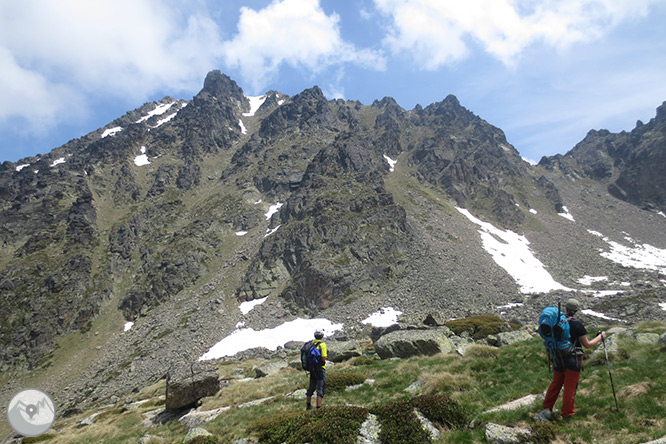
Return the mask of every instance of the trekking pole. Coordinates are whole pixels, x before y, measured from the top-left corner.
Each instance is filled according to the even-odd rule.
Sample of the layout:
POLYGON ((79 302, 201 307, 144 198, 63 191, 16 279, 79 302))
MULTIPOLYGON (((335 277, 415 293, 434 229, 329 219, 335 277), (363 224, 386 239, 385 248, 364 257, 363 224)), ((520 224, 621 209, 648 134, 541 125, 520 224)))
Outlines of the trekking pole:
POLYGON ((606 359, 607 363, 608 371, 610 379, 612 390, 615 402, 616 407, 616 411, 619 412, 619 407, 617 399, 614 385, 611 370, 609 358, 607 349, 604 337, 604 335, 600 332, 604 349, 606 359))

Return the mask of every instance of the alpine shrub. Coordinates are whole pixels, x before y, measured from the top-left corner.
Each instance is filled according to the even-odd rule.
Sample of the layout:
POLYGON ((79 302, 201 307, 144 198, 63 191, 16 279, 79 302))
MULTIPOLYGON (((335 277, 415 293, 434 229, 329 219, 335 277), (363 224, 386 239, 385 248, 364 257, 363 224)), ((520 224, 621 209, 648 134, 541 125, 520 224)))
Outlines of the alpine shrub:
POLYGON ((447 396, 437 395, 421 395, 412 399, 412 405, 420 411, 425 416, 430 420, 444 428, 451 429, 456 429, 465 428, 469 422, 468 413, 462 406, 447 396))
POLYGON ((258 420, 249 427, 249 431, 257 435, 261 443, 274 444, 300 444, 306 442, 313 444, 355 444, 361 425, 367 416, 367 410, 361 407, 345 406, 338 406, 334 407, 326 407, 313 412, 303 411, 287 411, 258 420))
MULTIPOLYGON (((452 330, 457 336, 466 331, 473 339, 477 340, 485 338, 490 335, 499 333, 508 330, 505 321, 496 317, 487 315, 481 315, 446 322, 446 326, 452 330)), ((509 329, 516 330, 520 327, 516 324, 509 324, 509 329)))
POLYGON ((356 372, 343 372, 339 373, 332 373, 327 376, 326 385, 326 389, 331 392, 344 391, 346 387, 354 385, 361 384, 366 380, 366 376, 360 373, 356 372))
POLYGON ((423 428, 419 420, 414 411, 414 407, 409 399, 398 401, 391 401, 374 407, 370 411, 377 415, 381 423, 381 428, 379 437, 381 444, 423 444, 432 442, 430 435, 423 428))

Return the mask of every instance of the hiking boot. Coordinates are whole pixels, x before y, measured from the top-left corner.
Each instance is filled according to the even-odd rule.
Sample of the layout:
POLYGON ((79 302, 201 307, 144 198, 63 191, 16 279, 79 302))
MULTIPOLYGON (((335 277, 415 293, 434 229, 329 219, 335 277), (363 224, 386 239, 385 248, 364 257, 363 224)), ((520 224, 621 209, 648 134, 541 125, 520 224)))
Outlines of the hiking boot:
POLYGON ((538 422, 546 422, 551 421, 553 417, 553 412, 549 409, 544 409, 533 417, 538 422))
POLYGON ((306 404, 306 410, 312 410, 313 408, 311 404, 306 404))

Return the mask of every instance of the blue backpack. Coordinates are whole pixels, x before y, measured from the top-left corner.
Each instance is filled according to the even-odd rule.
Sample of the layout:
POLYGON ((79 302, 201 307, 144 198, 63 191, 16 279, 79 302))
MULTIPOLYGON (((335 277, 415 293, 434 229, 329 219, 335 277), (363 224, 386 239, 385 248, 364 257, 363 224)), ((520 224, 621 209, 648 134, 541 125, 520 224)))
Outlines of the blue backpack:
POLYGON ((571 340, 570 331, 570 325, 568 319, 565 314, 561 312, 559 308, 554 306, 549 306, 542 311, 539 317, 539 333, 550 356, 554 357, 561 353, 570 353, 574 351, 575 347, 571 340))
POLYGON ((318 345, 322 342, 315 344, 314 341, 307 341, 301 348, 301 363, 303 370, 308 371, 313 371, 316 367, 320 367, 322 364, 321 356, 322 356, 320 348, 318 345))

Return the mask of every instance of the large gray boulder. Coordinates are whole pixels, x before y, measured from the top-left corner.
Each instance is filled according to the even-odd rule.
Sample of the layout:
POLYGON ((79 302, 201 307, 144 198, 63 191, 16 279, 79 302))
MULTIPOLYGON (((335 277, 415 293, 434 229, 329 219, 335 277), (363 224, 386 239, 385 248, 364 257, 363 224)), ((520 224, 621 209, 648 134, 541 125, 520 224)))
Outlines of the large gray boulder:
POLYGON ((636 333, 634 336, 635 341, 641 344, 658 345, 660 341, 660 336, 655 333, 636 333))
POLYGON ((485 433, 486 441, 493 444, 518 444, 526 442, 531 436, 531 431, 528 429, 514 427, 510 427, 492 423, 487 423, 485 433))
POLYGON ((256 373, 256 378, 266 377, 277 373, 284 368, 288 367, 288 363, 284 361, 272 361, 256 367, 254 369, 256 373))
POLYGON ((452 339, 446 334, 451 331, 447 329, 432 329, 430 330, 401 330, 392 332, 385 335, 378 339, 374 344, 375 350, 382 359, 397 357, 398 358, 407 358, 412 356, 427 355, 432 355, 440 353, 448 353, 456 349, 452 339))
POLYGON ((201 398, 214 395, 220 390, 220 383, 218 374, 215 367, 201 362, 179 365, 171 369, 167 375, 166 398, 166 404, 165 406, 167 410, 175 410, 196 404, 201 398))
POLYGON ((500 347, 512 344, 516 342, 526 341, 531 339, 532 335, 527 331, 523 329, 507 332, 501 332, 495 335, 488 335, 487 340, 488 344, 493 346, 500 347))
POLYGON ((329 342, 326 342, 327 346, 328 360, 334 362, 342 362, 361 355, 363 350, 360 342, 355 340, 345 341, 337 341, 333 340, 329 342))

